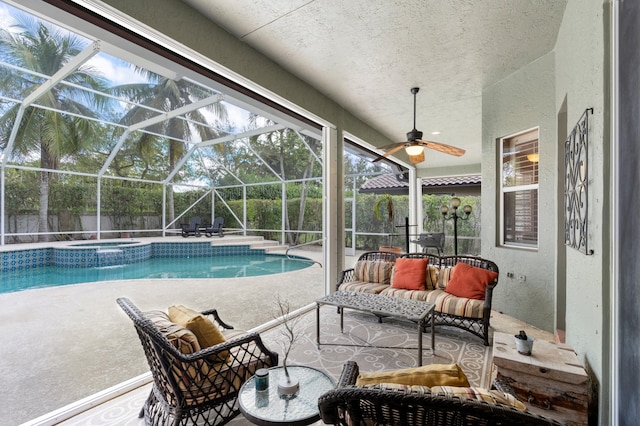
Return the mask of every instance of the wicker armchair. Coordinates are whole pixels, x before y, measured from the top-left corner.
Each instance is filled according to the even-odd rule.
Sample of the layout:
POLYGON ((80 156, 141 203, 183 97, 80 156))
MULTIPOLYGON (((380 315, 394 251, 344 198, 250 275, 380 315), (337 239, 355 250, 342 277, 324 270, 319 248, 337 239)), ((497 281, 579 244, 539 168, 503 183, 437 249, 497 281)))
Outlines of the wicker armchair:
MULTIPOLYGON (((118 298, 117 302, 132 320, 142 344, 154 381, 152 390, 139 416, 144 417, 146 425, 184 425, 188 424, 209 425, 225 424, 239 413, 237 397, 241 385, 254 374, 257 369, 278 365, 278 354, 268 350, 257 333, 236 332, 232 335, 225 333, 228 338, 226 342, 187 354, 180 352, 166 336, 167 327, 160 328, 151 319, 152 313, 142 313, 128 298, 118 298)), ((216 310, 209 310, 201 313, 216 322, 225 330, 233 329, 219 318, 216 310)))
POLYGON ((321 417, 324 423, 338 425, 401 425, 405 426, 424 425, 442 426, 451 425, 461 426, 470 425, 476 426, 491 425, 499 426, 538 425, 563 425, 557 421, 501 404, 451 396, 438 396, 427 393, 410 392, 387 389, 354 386, 360 369, 354 361, 349 361, 344 368, 336 389, 329 391, 319 398, 319 408, 321 417))

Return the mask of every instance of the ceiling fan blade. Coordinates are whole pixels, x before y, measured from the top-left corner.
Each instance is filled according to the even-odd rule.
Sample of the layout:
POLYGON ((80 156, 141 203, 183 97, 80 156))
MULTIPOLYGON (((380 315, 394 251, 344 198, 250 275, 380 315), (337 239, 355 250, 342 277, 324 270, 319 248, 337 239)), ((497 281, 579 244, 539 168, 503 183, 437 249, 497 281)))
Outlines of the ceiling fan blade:
POLYGON ((389 149, 397 147, 398 145, 403 146, 408 142, 405 141, 403 142, 396 142, 380 147, 378 147, 378 149, 383 150, 389 150, 389 149))
POLYGON ((466 151, 463 149, 459 148, 449 145, 437 142, 421 140, 417 140, 426 147, 443 153, 455 156, 460 156, 464 155, 466 151))
POLYGON ((391 155, 400 150, 404 147, 404 143, 400 143, 399 145, 395 146, 395 147, 384 154, 378 157, 371 162, 376 162, 391 155))

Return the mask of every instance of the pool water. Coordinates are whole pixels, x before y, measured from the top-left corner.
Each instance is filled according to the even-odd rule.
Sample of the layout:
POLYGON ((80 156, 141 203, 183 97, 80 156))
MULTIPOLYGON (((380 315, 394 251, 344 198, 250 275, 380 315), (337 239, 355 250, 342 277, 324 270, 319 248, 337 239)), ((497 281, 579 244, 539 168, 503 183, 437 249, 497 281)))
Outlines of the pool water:
POLYGON ((248 277, 290 272, 306 268, 314 264, 308 259, 301 257, 270 254, 249 254, 245 255, 178 258, 170 257, 156 257, 140 262, 116 266, 85 268, 70 268, 55 266, 47 266, 3 272, 0 287, 0 293, 6 293, 30 289, 99 281, 120 280, 180 278, 223 278, 248 277))

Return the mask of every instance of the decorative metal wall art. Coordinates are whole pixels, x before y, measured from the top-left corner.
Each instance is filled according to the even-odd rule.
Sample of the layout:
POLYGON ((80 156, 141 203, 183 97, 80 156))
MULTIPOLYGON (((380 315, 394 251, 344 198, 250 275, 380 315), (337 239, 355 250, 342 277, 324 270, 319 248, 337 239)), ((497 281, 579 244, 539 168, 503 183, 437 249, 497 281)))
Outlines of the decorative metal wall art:
POLYGON ((588 247, 588 205, 589 199, 588 184, 589 180, 588 167, 588 135, 589 131, 588 120, 589 113, 593 114, 593 108, 587 108, 565 142, 565 180, 564 197, 565 219, 565 244, 588 255, 593 254, 593 250, 588 247))

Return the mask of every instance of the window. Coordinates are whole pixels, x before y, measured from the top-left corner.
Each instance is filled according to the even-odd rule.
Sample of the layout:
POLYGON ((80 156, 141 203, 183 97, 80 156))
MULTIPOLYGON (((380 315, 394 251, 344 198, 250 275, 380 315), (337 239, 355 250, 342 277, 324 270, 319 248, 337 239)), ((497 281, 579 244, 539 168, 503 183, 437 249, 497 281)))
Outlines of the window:
POLYGON ((501 200, 500 205, 502 222, 500 227, 501 231, 501 245, 514 246, 532 248, 538 248, 538 163, 539 159, 538 146, 538 128, 501 139, 502 174, 501 179, 501 200))

